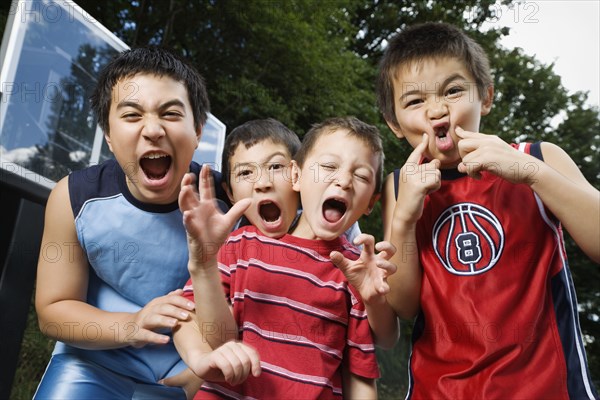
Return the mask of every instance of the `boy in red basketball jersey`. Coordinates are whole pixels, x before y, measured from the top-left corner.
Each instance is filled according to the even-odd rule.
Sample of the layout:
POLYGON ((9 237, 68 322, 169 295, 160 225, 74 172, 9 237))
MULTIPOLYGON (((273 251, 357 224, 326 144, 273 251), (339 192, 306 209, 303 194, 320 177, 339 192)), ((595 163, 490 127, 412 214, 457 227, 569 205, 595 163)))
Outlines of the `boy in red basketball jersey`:
MULTIPOLYGON (((599 192, 588 183, 570 157, 557 146, 547 143, 509 145, 496 136, 479 133, 480 118, 491 111, 493 96, 493 87, 487 58, 481 47, 456 27, 440 23, 427 23, 405 29, 391 39, 381 62, 378 86, 378 101, 384 117, 396 137, 407 140, 414 150, 401 169, 388 177, 384 190, 384 234, 399 250, 391 261, 397 264, 398 272, 389 279, 391 290, 386 299, 399 316, 406 319, 416 317, 410 366, 409 398, 557 399, 598 397, 589 374, 578 322, 576 299, 564 250, 562 224, 588 256, 597 262, 600 258, 600 213, 599 192)), ((369 313, 369 319, 382 318, 375 313, 369 313)))

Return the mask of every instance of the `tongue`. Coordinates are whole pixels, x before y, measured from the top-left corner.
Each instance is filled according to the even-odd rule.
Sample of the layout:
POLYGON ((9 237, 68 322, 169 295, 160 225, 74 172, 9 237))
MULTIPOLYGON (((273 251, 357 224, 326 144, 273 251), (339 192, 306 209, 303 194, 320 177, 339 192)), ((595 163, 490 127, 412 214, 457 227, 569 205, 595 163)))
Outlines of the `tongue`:
POLYGON ((265 221, 270 222, 276 221, 279 217, 280 215, 280 211, 278 207, 274 204, 272 203, 267 203, 269 204, 265 204, 261 205, 261 209, 260 212, 262 217, 265 221))
POLYGON ((329 222, 333 223, 338 221, 342 218, 343 214, 339 209, 334 208, 330 207, 326 207, 324 210, 323 214, 325 219, 329 222))
POLYGON ((169 168, 170 164, 170 157, 161 157, 159 158, 150 159, 148 158, 144 158, 140 160, 140 165, 146 175, 150 179, 159 179, 165 176, 169 168))

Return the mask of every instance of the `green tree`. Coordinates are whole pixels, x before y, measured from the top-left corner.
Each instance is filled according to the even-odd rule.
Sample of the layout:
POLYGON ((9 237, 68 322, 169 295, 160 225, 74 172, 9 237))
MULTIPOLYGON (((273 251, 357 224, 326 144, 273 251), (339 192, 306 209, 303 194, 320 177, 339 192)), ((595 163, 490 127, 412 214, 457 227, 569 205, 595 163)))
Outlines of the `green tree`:
MULTIPOLYGON (((171 47, 186 55, 206 77, 213 110, 230 128, 252 118, 276 117, 302 135, 313 123, 330 116, 352 114, 368 120, 376 119, 369 65, 350 50, 346 41, 355 34, 350 19, 351 6, 356 2, 278 1, 263 0, 250 2, 237 1, 198 3, 174 0, 169 2, 120 2, 119 8, 96 5, 87 10, 95 16, 109 14, 106 20, 96 17, 130 44, 157 43, 171 47), (172 24, 165 20, 165 15, 176 15, 176 23, 172 24)), ((82 6, 86 9, 86 3, 97 3, 82 1, 82 6)))

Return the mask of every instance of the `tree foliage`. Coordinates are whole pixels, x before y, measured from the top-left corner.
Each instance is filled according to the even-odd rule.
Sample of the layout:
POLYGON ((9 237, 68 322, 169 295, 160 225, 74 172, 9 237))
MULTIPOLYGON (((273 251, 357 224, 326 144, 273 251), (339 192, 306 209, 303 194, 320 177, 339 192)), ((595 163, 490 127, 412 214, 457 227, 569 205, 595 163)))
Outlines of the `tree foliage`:
MULTIPOLYGON (((313 124, 331 116, 352 115, 379 126, 384 136, 387 172, 402 165, 410 149, 408 145, 396 139, 387 128, 375 106, 374 85, 377 64, 389 36, 413 23, 428 21, 446 21, 462 27, 478 41, 489 54, 495 80, 495 98, 493 110, 483 121, 482 132, 499 135, 507 141, 548 141, 558 144, 571 155, 589 181, 599 189, 600 114, 598 109, 586 106, 586 93, 569 94, 551 65, 546 65, 519 49, 507 49, 499 46, 499 39, 508 33, 507 27, 483 31, 482 24, 495 18, 494 0, 422 1, 376 0, 322 1, 310 0, 200 1, 112 0, 108 2, 80 0, 79 5, 129 45, 160 44, 174 48, 193 62, 206 78, 214 114, 231 128, 250 119, 272 117, 279 119, 301 135, 313 124)), ((600 377, 600 324, 598 314, 600 308, 599 269, 568 239, 570 262, 579 296, 581 325, 587 341, 589 364, 597 385, 600 377)), ((406 365, 410 326, 406 323, 402 343, 394 352, 379 352, 384 376, 380 388, 392 398, 406 388, 406 365)), ((376 208, 369 218, 361 222, 362 229, 381 238, 380 208, 376 208)), ((8 12, 1 8, 0 19, 5 18, 8 12)))

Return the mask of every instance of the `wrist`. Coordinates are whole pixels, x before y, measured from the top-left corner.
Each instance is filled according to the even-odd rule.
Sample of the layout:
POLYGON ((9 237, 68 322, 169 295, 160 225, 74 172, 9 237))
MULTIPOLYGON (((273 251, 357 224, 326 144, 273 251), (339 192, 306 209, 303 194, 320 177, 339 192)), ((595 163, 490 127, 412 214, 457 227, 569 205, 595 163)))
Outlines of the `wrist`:
POLYGON ((365 307, 371 308, 376 307, 380 307, 386 304, 387 300, 386 301, 386 296, 383 294, 379 294, 372 296, 369 298, 362 298, 363 304, 364 302, 365 307))
POLYGON ((210 272, 217 268, 218 263, 216 258, 211 258, 207 260, 198 260, 192 257, 191 257, 188 262, 187 268, 190 273, 205 273, 210 272))
POLYGON ((405 218, 404 216, 395 214, 393 220, 391 231, 393 237, 405 236, 410 234, 411 235, 416 233, 417 221, 415 221, 411 218, 405 218))

